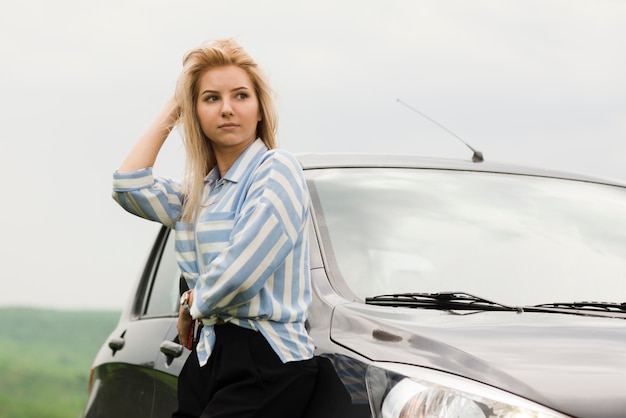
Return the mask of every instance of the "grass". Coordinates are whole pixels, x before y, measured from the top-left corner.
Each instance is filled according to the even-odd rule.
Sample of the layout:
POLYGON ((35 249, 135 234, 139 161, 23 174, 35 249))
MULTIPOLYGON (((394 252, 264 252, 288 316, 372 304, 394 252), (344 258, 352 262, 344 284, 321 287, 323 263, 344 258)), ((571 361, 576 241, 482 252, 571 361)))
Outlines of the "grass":
POLYGON ((119 317, 119 312, 64 311, 17 308, 2 308, 0 314, 0 418, 70 418, 79 417, 87 401, 87 388, 91 364, 98 350, 116 324, 119 317))

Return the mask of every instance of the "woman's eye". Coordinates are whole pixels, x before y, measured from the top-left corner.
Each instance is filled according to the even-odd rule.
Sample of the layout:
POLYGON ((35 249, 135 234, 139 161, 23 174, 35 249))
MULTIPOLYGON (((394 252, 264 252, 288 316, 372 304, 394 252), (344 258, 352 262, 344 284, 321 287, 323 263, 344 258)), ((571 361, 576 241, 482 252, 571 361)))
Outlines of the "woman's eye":
POLYGON ((219 98, 219 97, 215 95, 208 95, 210 96, 205 96, 204 100, 207 102, 214 102, 220 99, 219 98))
POLYGON ((246 93, 238 93, 236 96, 236 98, 240 99, 244 99, 249 97, 250 96, 246 93))

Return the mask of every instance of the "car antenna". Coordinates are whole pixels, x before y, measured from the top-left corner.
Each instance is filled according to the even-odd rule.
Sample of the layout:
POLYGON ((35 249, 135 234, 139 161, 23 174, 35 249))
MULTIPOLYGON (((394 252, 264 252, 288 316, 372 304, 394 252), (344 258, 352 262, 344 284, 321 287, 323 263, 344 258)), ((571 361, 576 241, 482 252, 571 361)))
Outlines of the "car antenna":
POLYGON ((430 117, 399 99, 397 99, 397 103, 398 102, 438 126, 456 138, 464 144, 473 152, 472 161, 476 163, 483 162, 484 160, 483 155, 481 151, 476 150, 461 138, 450 130, 430 117))

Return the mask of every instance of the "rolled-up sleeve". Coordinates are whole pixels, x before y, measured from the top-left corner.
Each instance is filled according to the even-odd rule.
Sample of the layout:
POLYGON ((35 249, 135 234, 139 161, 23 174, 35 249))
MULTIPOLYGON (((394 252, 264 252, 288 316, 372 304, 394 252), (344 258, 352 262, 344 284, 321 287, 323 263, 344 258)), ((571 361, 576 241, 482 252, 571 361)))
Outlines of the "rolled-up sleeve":
POLYGON ((151 167, 140 170, 125 173, 113 172, 113 190, 112 197, 120 206, 130 213, 145 219, 159 222, 168 227, 173 227, 180 216, 183 201, 180 184, 168 178, 157 178, 153 176, 151 167))

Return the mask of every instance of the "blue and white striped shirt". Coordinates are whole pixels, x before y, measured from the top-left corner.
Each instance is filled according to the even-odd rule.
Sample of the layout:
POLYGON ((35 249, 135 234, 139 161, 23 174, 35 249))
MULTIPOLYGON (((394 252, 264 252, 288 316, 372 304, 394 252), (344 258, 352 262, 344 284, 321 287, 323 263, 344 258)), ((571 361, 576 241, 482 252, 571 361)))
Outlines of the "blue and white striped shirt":
POLYGON ((128 173, 114 173, 113 198, 126 210, 138 216, 158 222, 175 229, 177 261, 183 275, 194 292, 194 301, 191 311, 192 316, 205 324, 197 348, 200 365, 206 364, 214 345, 215 337, 213 325, 220 319, 234 324, 261 332, 283 362, 302 360, 312 358, 314 345, 305 328, 306 313, 311 301, 308 249, 309 196, 301 167, 292 155, 282 150, 268 150, 261 140, 257 139, 250 145, 221 179, 216 166, 205 179, 202 204, 196 213, 194 222, 187 223, 179 221, 183 202, 180 183, 169 179, 154 177, 150 168, 128 173))

